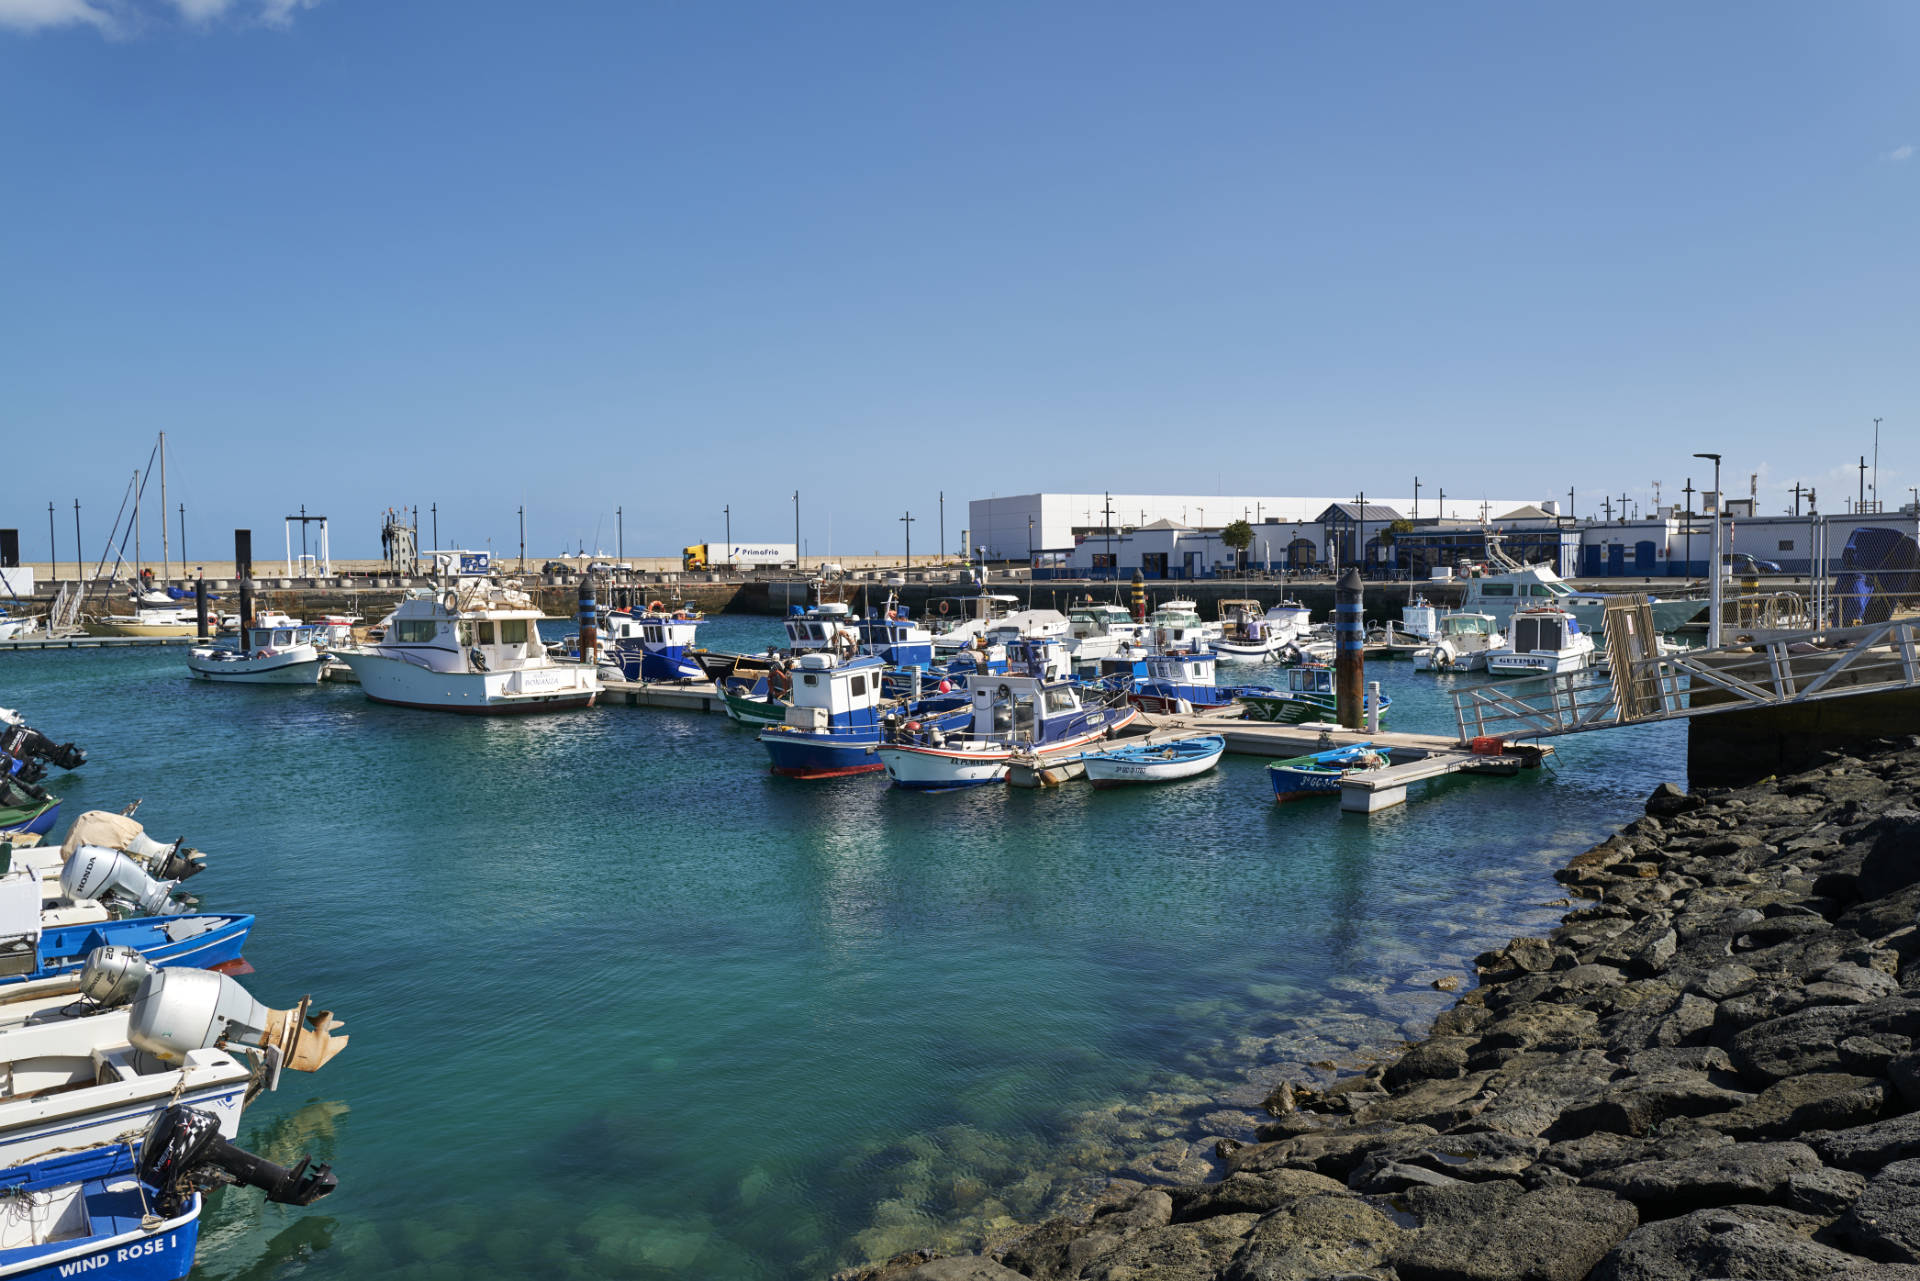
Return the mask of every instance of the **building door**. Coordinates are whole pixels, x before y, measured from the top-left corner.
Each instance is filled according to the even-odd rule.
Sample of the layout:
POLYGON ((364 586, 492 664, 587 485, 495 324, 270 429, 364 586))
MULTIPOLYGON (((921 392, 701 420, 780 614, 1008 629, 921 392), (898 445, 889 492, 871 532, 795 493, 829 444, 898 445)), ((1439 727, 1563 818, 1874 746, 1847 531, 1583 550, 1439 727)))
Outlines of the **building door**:
POLYGON ((1625 545, 1621 543, 1608 544, 1607 550, 1608 562, 1607 572, 1609 576, 1622 576, 1625 571, 1625 545))
POLYGON ((1189 551, 1184 553, 1185 565, 1185 578, 1194 579, 1202 577, 1204 568, 1202 563, 1203 553, 1198 551, 1189 551))
POLYGON ((1144 578, 1153 579, 1163 579, 1167 577, 1168 553, 1142 553, 1142 573, 1144 578))
POLYGON ((1657 550, 1656 543, 1650 540, 1642 540, 1635 544, 1635 573, 1650 576, 1655 572, 1656 554, 1657 550))
POLYGON ((1603 554, 1604 548, 1598 544, 1591 544, 1583 547, 1584 561, 1583 574, 1588 577, 1598 577, 1602 574, 1603 554))

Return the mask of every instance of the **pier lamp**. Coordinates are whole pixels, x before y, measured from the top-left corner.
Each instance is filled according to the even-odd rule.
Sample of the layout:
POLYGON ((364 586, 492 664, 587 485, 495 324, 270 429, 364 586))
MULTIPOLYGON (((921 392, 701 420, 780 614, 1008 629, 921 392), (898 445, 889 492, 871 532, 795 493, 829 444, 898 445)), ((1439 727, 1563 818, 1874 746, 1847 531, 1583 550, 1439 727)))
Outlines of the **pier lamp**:
POLYGON ((1720 476, 1721 454, 1701 452, 1692 456, 1713 462, 1715 503, 1710 539, 1709 615, 1710 631, 1709 648, 1718 647, 1721 642, 1722 607, 1723 603, 1721 534, 1724 503, 1720 476))

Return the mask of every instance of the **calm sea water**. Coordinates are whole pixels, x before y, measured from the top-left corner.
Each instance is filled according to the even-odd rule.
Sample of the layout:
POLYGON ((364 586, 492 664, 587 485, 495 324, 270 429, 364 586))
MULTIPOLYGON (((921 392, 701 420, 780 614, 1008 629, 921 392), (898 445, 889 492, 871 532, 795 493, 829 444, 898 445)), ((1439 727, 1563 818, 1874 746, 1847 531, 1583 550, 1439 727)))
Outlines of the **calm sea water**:
MULTIPOLYGON (((1684 778, 1684 729, 1659 726, 1568 741, 1553 768, 1513 779, 1448 780, 1369 820, 1324 805, 1272 806, 1260 762, 1230 757, 1215 775, 1154 790, 900 794, 872 776, 815 784, 772 778, 753 734, 719 717, 620 707, 529 719, 471 719, 374 706, 353 687, 249 689, 188 681, 178 649, 0 655, 0 702, 92 753, 84 770, 52 780, 72 812, 140 799, 150 833, 207 849, 211 867, 192 884, 209 907, 257 912, 249 989, 275 1006, 308 994, 346 1019, 352 1046, 319 1075, 289 1077, 248 1113, 243 1139, 285 1161, 306 1150, 335 1164, 341 1189, 316 1207, 291 1211, 230 1191, 208 1213, 197 1277, 800 1278, 921 1244, 956 1246, 1075 1204, 1108 1178, 1192 1177, 1208 1170, 1212 1139, 1249 1128, 1248 1109, 1273 1081, 1420 1031, 1445 1000, 1429 984, 1493 942, 1553 920, 1551 868, 1629 816, 1657 781, 1684 778)), ((1394 664, 1377 667, 1403 729, 1451 729, 1445 682, 1394 664)), ((759 648, 779 638, 774 620, 725 618, 704 629, 715 648, 759 648)))

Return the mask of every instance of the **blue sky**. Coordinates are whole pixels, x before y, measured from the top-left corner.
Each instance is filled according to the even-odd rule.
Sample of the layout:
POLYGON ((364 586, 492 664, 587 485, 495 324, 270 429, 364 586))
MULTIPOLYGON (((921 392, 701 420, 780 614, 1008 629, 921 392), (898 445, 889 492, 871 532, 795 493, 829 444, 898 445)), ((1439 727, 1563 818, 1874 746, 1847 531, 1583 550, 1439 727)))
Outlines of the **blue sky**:
POLYGON ((442 542, 511 548, 524 502, 533 554, 611 535, 620 506, 630 555, 721 537, 724 503, 741 538, 790 538, 796 487, 813 552, 870 550, 896 547, 902 509, 931 517, 943 489, 955 540, 967 498, 1040 489, 1300 493, 1408 491, 1413 474, 1451 494, 1635 495, 1703 478, 1694 450, 1724 452, 1733 492, 1758 471, 1764 507, 1802 478, 1837 512, 1882 415, 1880 493, 1890 503, 1919 479, 1920 327, 1920 6, 1900 4, 1307 4, 521 3, 469 0, 0 0, 0 115, 5 115, 0 386, 11 481, 0 515, 40 558, 51 499, 70 555, 72 499, 82 500, 90 558, 156 431, 169 432, 173 494, 204 557, 238 524, 277 544, 280 516, 301 504, 334 517, 336 552, 372 555, 385 506, 438 502, 442 542))

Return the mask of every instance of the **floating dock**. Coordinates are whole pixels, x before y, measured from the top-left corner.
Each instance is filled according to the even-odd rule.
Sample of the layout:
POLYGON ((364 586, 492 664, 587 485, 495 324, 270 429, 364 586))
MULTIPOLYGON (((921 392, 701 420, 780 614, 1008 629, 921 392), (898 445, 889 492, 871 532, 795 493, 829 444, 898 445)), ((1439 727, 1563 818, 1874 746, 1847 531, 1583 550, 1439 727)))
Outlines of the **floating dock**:
POLYGON ((658 707, 701 712, 725 712, 725 701, 711 681, 701 681, 684 683, 613 680, 602 678, 603 691, 599 703, 604 706, 658 707))
POLYGON ((1236 711, 1188 714, 1143 714, 1141 721, 1156 739, 1207 734, 1222 735, 1229 753, 1280 759, 1294 757, 1363 742, 1421 753, 1417 758, 1379 770, 1357 771, 1341 779, 1341 810, 1369 814, 1406 803, 1409 785, 1458 773, 1511 774, 1535 766, 1553 750, 1549 746, 1521 753, 1491 755, 1476 753, 1456 739, 1441 735, 1344 729, 1319 723, 1289 724, 1245 721, 1236 711))
POLYGON ((0 650, 80 649, 113 647, 187 645, 205 643, 194 637, 93 636, 77 634, 57 637, 39 636, 20 637, 0 640, 0 650))

